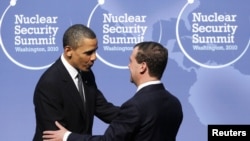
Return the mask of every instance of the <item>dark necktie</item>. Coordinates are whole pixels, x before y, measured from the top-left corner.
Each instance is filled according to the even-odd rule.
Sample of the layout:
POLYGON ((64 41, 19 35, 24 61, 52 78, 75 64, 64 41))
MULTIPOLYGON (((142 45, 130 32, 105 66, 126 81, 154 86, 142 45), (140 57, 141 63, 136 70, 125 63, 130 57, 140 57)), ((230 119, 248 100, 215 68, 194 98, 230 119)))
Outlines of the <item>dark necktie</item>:
POLYGON ((82 100, 85 106, 85 95, 84 91, 82 78, 80 72, 78 74, 78 89, 82 100))
POLYGON ((88 120, 88 116, 86 115, 88 115, 87 110, 86 98, 85 95, 83 81, 81 76, 81 72, 79 72, 78 75, 78 87, 79 91, 83 104, 83 108, 84 112, 83 110, 85 117, 86 124, 85 122, 86 126, 87 128, 88 126, 88 122, 89 124, 88 120))

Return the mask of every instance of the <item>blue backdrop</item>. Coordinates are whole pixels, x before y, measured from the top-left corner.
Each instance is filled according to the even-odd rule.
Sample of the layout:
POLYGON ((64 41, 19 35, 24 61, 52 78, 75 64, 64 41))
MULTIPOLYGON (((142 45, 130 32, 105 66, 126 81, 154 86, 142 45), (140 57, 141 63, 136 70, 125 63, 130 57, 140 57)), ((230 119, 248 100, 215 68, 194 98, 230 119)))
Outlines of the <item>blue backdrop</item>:
MULTIPOLYGON (((169 62, 162 80, 168 90, 180 99, 183 107, 184 119, 177 137, 177 141, 207 141, 207 124, 250 124, 250 66, 250 53, 248 49, 250 40, 250 12, 247 0, 208 0, 125 0, 77 0, 73 1, 57 0, 50 1, 46 0, 11 0, 0 2, 0 118, 0 124, 2 128, 0 134, 1 140, 8 141, 31 141, 33 136, 35 127, 35 119, 33 101, 33 94, 34 88, 40 76, 61 54, 63 50, 62 43, 62 36, 65 30, 71 25, 77 23, 85 24, 95 31, 99 40, 98 59, 93 67, 98 85, 108 100, 117 105, 121 104, 134 95, 136 88, 129 80, 130 76, 127 66, 130 53, 134 44, 141 41, 152 40, 162 43, 169 51, 169 62)), ((102 135, 107 125, 95 118, 93 133, 102 135)))

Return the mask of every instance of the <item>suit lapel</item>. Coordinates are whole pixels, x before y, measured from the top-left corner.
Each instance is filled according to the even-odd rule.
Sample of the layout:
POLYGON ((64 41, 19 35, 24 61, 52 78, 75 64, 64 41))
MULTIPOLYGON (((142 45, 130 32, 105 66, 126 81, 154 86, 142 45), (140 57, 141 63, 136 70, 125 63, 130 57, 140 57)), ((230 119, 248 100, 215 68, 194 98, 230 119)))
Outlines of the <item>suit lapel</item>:
POLYGON ((64 84, 65 82, 65 90, 67 93, 69 99, 72 99, 72 103, 75 103, 77 108, 78 108, 82 111, 80 112, 83 113, 83 104, 79 93, 77 88, 70 75, 63 64, 60 58, 57 62, 58 65, 57 66, 59 70, 59 72, 61 75, 61 77, 64 84))

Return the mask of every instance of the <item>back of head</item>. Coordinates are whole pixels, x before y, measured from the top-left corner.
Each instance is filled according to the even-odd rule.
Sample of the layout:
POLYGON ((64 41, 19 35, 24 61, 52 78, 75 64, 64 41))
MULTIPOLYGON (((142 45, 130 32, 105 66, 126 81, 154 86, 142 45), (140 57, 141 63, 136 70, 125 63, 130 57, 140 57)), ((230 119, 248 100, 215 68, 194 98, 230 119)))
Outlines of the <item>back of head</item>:
POLYGON ((93 30, 88 27, 82 24, 76 24, 71 26, 65 31, 65 32, 63 36, 63 47, 69 46, 74 47, 80 46, 78 45, 80 44, 79 41, 83 38, 95 39, 96 37, 96 35, 93 30))
POLYGON ((156 78, 161 79, 162 76, 166 67, 168 59, 168 50, 163 46, 159 43, 151 41, 144 41, 146 42, 141 42, 135 45, 134 47, 138 47, 138 52, 136 56, 136 59, 138 63, 146 62, 149 70, 149 75, 153 77, 158 77, 156 78))

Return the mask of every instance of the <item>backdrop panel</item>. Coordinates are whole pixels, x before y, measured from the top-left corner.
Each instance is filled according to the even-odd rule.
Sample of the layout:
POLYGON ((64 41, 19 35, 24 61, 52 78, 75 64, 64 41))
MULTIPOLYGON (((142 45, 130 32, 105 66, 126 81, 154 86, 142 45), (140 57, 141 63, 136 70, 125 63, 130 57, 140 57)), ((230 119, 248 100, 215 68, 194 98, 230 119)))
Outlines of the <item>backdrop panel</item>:
MULTIPOLYGON (((108 100, 117 105, 121 104, 134 95, 136 88, 129 80, 130 76, 128 69, 129 58, 133 45, 142 41, 152 40, 162 43, 169 51, 169 62, 162 81, 171 92, 180 99, 183 107, 184 119, 177 137, 177 141, 207 141, 207 124, 250 124, 250 86, 250 53, 248 49, 250 45, 250 13, 248 0, 172 0, 97 0, 77 0, 73 1, 51 0, 12 0, 0 2, 0 107, 0 124, 2 128, 0 134, 1 140, 8 141, 28 141, 32 140, 35 128, 35 120, 33 100, 33 91, 40 76, 61 54, 63 50, 62 43, 62 36, 65 30, 72 24, 81 23, 87 25, 95 31, 99 39, 98 59, 93 67, 98 85, 108 100)), ((107 126, 96 118, 94 124, 93 134, 103 134, 107 126)))

